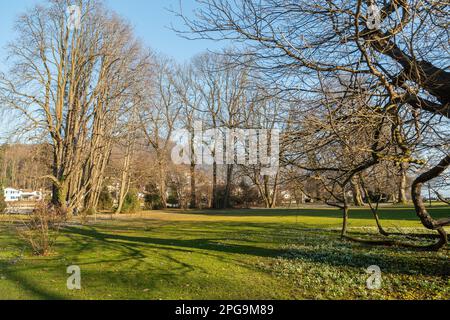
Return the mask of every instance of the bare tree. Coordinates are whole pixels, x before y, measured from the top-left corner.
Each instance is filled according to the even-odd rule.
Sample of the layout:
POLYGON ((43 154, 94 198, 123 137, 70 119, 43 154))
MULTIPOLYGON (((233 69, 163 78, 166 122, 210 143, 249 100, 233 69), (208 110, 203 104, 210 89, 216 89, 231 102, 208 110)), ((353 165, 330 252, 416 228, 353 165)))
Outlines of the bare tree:
POLYGON ((167 200, 167 177, 169 150, 172 144, 171 140, 180 117, 181 107, 176 97, 175 76, 174 62, 168 59, 162 57, 160 58, 155 58, 155 75, 146 81, 147 87, 143 89, 146 93, 146 103, 140 114, 142 129, 149 145, 153 148, 156 158, 158 181, 158 187, 160 194, 162 205, 166 208, 167 200))
MULTIPOLYGON (((373 105, 374 110, 381 109, 382 113, 391 115, 392 127, 392 138, 403 152, 383 158, 396 163, 416 164, 420 162, 414 156, 414 151, 403 138, 401 121, 397 121, 401 113, 407 113, 418 122, 430 116, 441 117, 441 123, 447 123, 450 116, 450 74, 442 54, 448 53, 448 34, 445 21, 449 19, 445 2, 425 2, 418 0, 386 1, 382 3, 359 0, 320 1, 248 0, 230 2, 223 0, 200 0, 194 21, 180 15, 190 30, 180 33, 189 38, 200 38, 244 41, 249 45, 245 49, 245 61, 235 56, 237 62, 252 61, 252 65, 279 86, 284 94, 293 94, 298 91, 309 92, 315 88, 321 79, 339 76, 343 79, 359 79, 354 84, 362 89, 369 83, 369 90, 384 98, 379 105, 373 105), (379 18, 370 12, 373 3, 379 4, 380 13, 379 18)), ((448 242, 444 227, 449 224, 448 218, 436 222, 424 207, 421 194, 423 184, 435 179, 448 168, 448 148, 443 143, 438 148, 445 149, 440 160, 428 172, 418 176, 412 186, 412 196, 416 212, 425 227, 438 232, 440 240, 434 248, 440 248, 448 242)))
POLYGON ((126 100, 132 86, 139 80, 141 69, 147 64, 146 57, 142 53, 140 45, 133 37, 131 28, 118 17, 107 12, 100 4, 93 0, 83 0, 78 2, 82 15, 82 19, 79 27, 71 28, 66 11, 71 1, 55 0, 46 5, 34 7, 29 13, 21 16, 16 25, 19 38, 9 46, 12 67, 8 76, 2 75, 0 79, 0 96, 6 107, 13 111, 23 122, 23 127, 43 133, 53 150, 52 174, 45 177, 53 181, 53 203, 69 212, 78 208, 95 206, 102 181, 102 176, 111 148, 111 137, 120 111, 127 104, 126 100))

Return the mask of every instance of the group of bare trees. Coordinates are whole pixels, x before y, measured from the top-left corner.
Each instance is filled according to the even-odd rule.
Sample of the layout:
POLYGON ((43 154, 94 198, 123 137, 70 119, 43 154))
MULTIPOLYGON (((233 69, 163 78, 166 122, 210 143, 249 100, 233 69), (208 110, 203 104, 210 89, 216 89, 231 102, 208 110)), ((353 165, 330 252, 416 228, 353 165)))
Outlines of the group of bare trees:
POLYGON ((187 37, 232 40, 246 43, 244 60, 235 55, 237 61, 244 64, 249 60, 255 69, 264 74, 269 83, 280 91, 284 97, 298 101, 293 119, 294 129, 289 135, 293 148, 288 162, 314 174, 327 191, 326 202, 335 203, 346 211, 347 205, 345 194, 356 182, 355 178, 387 163, 398 168, 400 175, 399 200, 405 201, 406 170, 416 175, 411 191, 417 214, 425 227, 438 232, 441 240, 434 246, 438 248, 448 242, 444 227, 450 224, 450 219, 433 220, 423 203, 422 190, 423 185, 440 176, 450 165, 450 160, 447 130, 450 112, 450 74, 448 70, 448 4, 442 1, 402 0, 380 1, 350 0, 327 1, 245 0, 241 1, 201 0, 194 20, 180 14, 190 29, 182 33, 187 37))
POLYGON ((3 187, 10 186, 14 186, 19 189, 44 190, 48 188, 49 183, 40 177, 49 173, 50 169, 48 161, 50 150, 43 145, 11 144, 13 145, 4 145, 0 147, 0 183, 3 187))
POLYGON ((18 39, 9 45, 11 68, 8 74, 0 76, 1 104, 10 110, 18 129, 14 134, 25 134, 27 138, 45 141, 52 149, 52 172, 45 177, 52 182, 53 203, 71 212, 79 209, 94 207, 97 203, 104 172, 112 148, 113 138, 119 134, 124 120, 139 101, 136 95, 139 86, 148 66, 148 60, 139 43, 134 38, 131 27, 95 1, 77 1, 81 11, 81 23, 76 27, 69 25, 68 13, 69 1, 57 0, 38 6, 20 17, 16 25, 18 39))
POLYGON ((226 208, 232 206, 232 197, 247 185, 257 193, 257 202, 268 208, 275 207, 288 190, 290 199, 320 201, 343 210, 342 236, 346 234, 351 203, 359 207, 368 202, 373 211, 381 233, 385 234, 377 216, 375 203, 384 198, 404 204, 410 192, 418 216, 426 228, 437 231, 440 241, 431 248, 440 248, 448 242, 444 227, 450 225, 450 219, 434 220, 423 203, 422 187, 433 184, 436 195, 445 201, 439 190, 446 181, 444 174, 450 163, 448 132, 450 79, 446 63, 448 56, 448 6, 442 1, 405 0, 375 1, 355 0, 319 1, 287 0, 198 0, 198 9, 194 19, 178 14, 188 28, 177 32, 186 37, 233 41, 240 43, 235 49, 199 55, 186 65, 177 65, 174 61, 153 54, 137 41, 130 26, 95 0, 77 0, 82 16, 80 27, 72 29, 67 19, 68 0, 52 0, 20 17, 17 23, 18 39, 9 46, 11 71, 0 76, 0 102, 17 120, 15 135, 46 142, 52 152, 51 174, 45 174, 53 189, 53 203, 72 212, 96 208, 102 188, 108 183, 117 185, 117 212, 121 211, 124 198, 132 187, 145 191, 147 185, 155 186, 162 206, 166 206, 174 195, 186 207, 226 208), (264 136, 255 133, 257 139, 270 143, 279 138, 279 159, 275 172, 264 174, 267 164, 249 163, 247 154, 222 161, 239 139, 225 139, 227 132, 238 134, 242 128, 254 132, 262 128, 273 133, 264 136), (196 136, 199 120, 203 125, 202 130, 207 130, 224 139, 224 146, 201 142, 212 156, 208 164, 199 163, 196 136), (178 138, 188 144, 187 163, 175 164, 170 156, 178 138), (374 3, 379 6, 379 16, 372 12, 374 3), (187 135, 177 136, 181 129, 187 135))
POLYGON ((208 206, 214 208, 229 208, 232 204, 231 199, 242 179, 258 187, 267 207, 274 207, 278 177, 274 179, 275 190, 269 190, 273 185, 268 177, 263 179, 260 174, 261 168, 253 167, 227 158, 226 148, 234 148, 238 140, 233 138, 228 147, 226 133, 234 130, 254 128, 274 129, 276 125, 277 105, 274 96, 270 97, 252 82, 248 68, 233 66, 225 51, 223 54, 203 54, 195 57, 189 64, 177 65, 172 61, 159 59, 157 66, 149 102, 140 113, 141 129, 143 133, 143 141, 149 146, 155 157, 156 178, 154 182, 158 187, 163 205, 167 202, 168 186, 179 195, 181 183, 188 194, 183 196, 188 207, 193 208, 208 206), (173 148, 181 139, 185 141, 188 150, 185 163, 178 164, 178 170, 184 171, 185 182, 174 176, 173 148), (212 141, 198 141, 199 130, 201 134, 208 132, 214 132, 212 141), (209 162, 203 157, 201 149, 207 149, 210 157, 209 162), (179 135, 180 130, 187 135, 179 135), (205 176, 210 178, 205 181, 205 176))
MULTIPOLYGON (((9 72, 0 75, 0 98, 4 116, 12 120, 15 130, 10 134, 13 139, 50 150, 50 172, 40 170, 42 185, 52 184, 52 203, 70 213, 95 210, 104 184, 113 181, 118 184, 116 212, 120 212, 125 197, 131 187, 142 186, 136 178, 154 178, 163 207, 167 205, 168 185, 178 186, 174 192, 184 199, 186 175, 182 170, 174 170, 170 158, 174 131, 183 128, 192 133, 196 120, 205 119, 212 128, 236 128, 250 116, 246 107, 249 100, 247 93, 248 77, 245 70, 224 68, 225 62, 212 55, 200 57, 190 65, 178 66, 171 60, 154 55, 137 41, 130 26, 98 1, 92 0, 69 1, 55 0, 38 5, 19 18, 16 24, 17 39, 9 45, 9 72), (136 159, 146 150, 154 169, 143 173, 136 159), (68 8, 76 3, 81 13, 79 25, 71 25, 68 8), (112 162, 112 153, 116 148, 119 158, 112 162)), ((228 206, 235 167, 230 164, 226 169, 226 184, 222 203, 218 200, 217 163, 213 164, 212 207, 228 206)), ((192 153, 188 176, 190 197, 186 202, 193 209, 203 196, 197 194, 197 175, 202 178, 192 153)), ((23 187, 16 179, 10 179, 9 184, 23 187)), ((194 141, 190 137, 192 149, 194 141)))

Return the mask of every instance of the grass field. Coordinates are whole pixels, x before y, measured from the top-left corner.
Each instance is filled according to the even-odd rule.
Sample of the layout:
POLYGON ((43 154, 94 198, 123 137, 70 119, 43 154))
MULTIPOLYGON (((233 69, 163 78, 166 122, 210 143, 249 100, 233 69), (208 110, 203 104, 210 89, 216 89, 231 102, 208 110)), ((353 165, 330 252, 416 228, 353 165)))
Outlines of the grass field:
MULTIPOLYGON (((0 299, 450 299, 450 251, 448 247, 438 253, 419 252, 393 247, 375 247, 341 240, 339 236, 340 218, 338 210, 309 208, 297 210, 274 210, 186 211, 149 212, 128 216, 113 217, 105 214, 86 226, 75 223, 65 228, 52 255, 48 257, 36 257, 31 255, 14 233, 5 216, 0 220, 0 259, 0 299), (70 292, 66 287, 66 268, 71 265, 81 266, 82 290, 70 292), (379 291, 366 289, 367 267, 378 264, 382 271, 382 287, 379 291)), ((380 210, 383 224, 390 232, 414 234, 425 232, 410 207, 393 207, 380 210)), ((376 231, 368 209, 354 209, 351 214, 350 228, 353 234, 362 234, 376 231)), ((435 218, 448 217, 449 207, 439 207, 431 210, 435 218)))

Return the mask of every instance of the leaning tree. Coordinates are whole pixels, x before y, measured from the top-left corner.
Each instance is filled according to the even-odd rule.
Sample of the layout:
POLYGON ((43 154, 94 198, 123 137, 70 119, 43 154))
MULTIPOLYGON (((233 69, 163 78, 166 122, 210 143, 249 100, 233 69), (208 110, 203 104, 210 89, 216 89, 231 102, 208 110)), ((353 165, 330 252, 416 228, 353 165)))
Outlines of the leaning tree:
MULTIPOLYGON (((193 39, 201 38, 233 41, 246 44, 242 56, 270 79, 284 96, 294 96, 300 92, 305 95, 317 86, 320 78, 338 77, 352 80, 356 83, 370 83, 370 90, 376 90, 384 99, 384 103, 376 106, 384 113, 389 113, 393 118, 401 119, 404 112, 408 112, 415 123, 427 127, 429 118, 439 118, 439 123, 431 134, 438 136, 449 122, 450 114, 450 74, 447 70, 449 36, 447 28, 448 14, 448 3, 440 1, 404 0, 371 1, 367 0, 320 0, 316 1, 296 0, 197 0, 199 7, 193 18, 179 14, 188 27, 188 31, 179 31, 184 36, 193 39)), ((417 215, 425 227, 438 232, 440 240, 433 248, 440 248, 448 242, 444 227, 450 225, 450 218, 438 220, 432 218, 422 201, 422 187, 442 174, 450 166, 449 141, 444 138, 438 144, 430 145, 428 152, 436 156, 414 181, 411 192, 417 215)), ((410 165, 421 161, 405 141, 402 131, 403 121, 393 121, 392 139, 397 142, 399 153, 397 159, 388 158, 396 163, 410 165)), ((235 56, 236 63, 241 63, 240 56, 235 56)))

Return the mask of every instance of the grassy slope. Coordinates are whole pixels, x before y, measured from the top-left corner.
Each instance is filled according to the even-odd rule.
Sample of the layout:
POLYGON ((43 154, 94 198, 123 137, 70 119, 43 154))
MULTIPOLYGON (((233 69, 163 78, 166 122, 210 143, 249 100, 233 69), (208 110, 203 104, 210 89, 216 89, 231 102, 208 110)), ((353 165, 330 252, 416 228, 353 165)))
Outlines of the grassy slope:
MULTIPOLYGON (((341 221, 338 211, 327 209, 304 209, 300 210, 262 210, 215 212, 202 211, 176 212, 153 212, 112 220, 105 216, 96 223, 83 227, 76 224, 67 228, 60 238, 53 256, 41 258, 31 256, 25 251, 23 259, 15 259, 23 246, 13 235, 5 222, 0 224, 0 298, 7 299, 341 299, 376 299, 381 298, 404 299, 450 299, 450 253, 448 248, 438 253, 419 253, 397 248, 375 247, 340 241, 338 231, 341 221), (367 277, 365 270, 369 265, 379 265, 383 272, 383 289, 375 291, 367 290, 365 284, 367 277), (69 292, 66 287, 66 267, 73 264, 81 266, 83 290, 69 292)), ((411 233, 423 231, 410 208, 383 208, 381 215, 385 226, 396 232, 401 227, 411 233)), ((352 211, 351 227, 354 232, 372 232, 373 223, 369 210, 360 209, 352 211)), ((432 210, 435 218, 448 216, 448 206, 432 210)))

